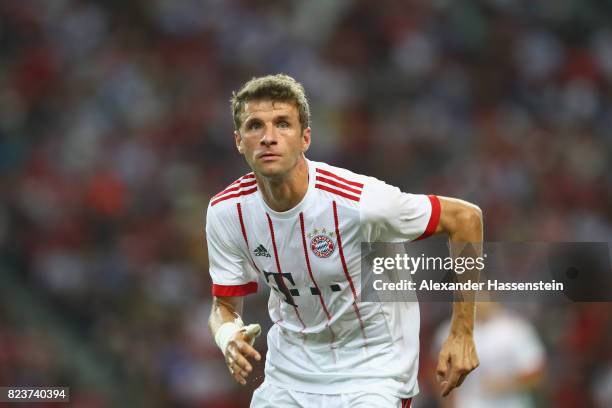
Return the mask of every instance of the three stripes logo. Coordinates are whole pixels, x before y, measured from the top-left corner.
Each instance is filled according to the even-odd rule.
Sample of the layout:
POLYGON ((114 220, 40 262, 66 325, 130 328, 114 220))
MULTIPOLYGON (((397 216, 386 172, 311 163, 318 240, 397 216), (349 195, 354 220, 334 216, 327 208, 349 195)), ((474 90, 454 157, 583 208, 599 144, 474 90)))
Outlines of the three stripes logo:
POLYGON ((359 203, 364 185, 364 184, 341 177, 329 171, 317 167, 316 171, 315 188, 326 191, 359 203))
POLYGON ((271 256, 265 247, 261 244, 254 250, 254 254, 257 258, 257 256, 263 256, 268 258, 272 257, 271 256))

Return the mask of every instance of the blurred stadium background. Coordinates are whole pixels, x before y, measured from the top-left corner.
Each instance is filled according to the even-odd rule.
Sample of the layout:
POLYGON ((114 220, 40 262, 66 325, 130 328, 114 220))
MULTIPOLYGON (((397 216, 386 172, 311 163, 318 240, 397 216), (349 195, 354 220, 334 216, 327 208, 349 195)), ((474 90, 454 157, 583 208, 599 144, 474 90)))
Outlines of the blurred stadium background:
MULTIPOLYGON (((309 157, 370 174, 409 191, 462 197, 478 203, 485 212, 486 240, 612 242, 612 2, 603 0, 363 1, 236 1, 164 0, 144 1, 12 0, 0 2, 0 385, 70 385, 74 406, 101 407, 129 406, 246 407, 261 374, 245 389, 233 383, 206 326, 211 300, 203 226, 208 198, 248 170, 233 146, 229 93, 254 75, 285 72, 304 83, 313 107, 313 143, 309 157)), ((607 302, 568 305, 512 305, 534 324, 546 348, 548 366, 544 380, 533 392, 539 407, 612 407, 612 309, 607 302)), ((449 305, 422 305, 421 393, 414 406, 437 407, 436 388, 431 376, 434 332, 449 313, 449 305)), ((247 300, 246 321, 268 322, 265 290, 247 300)))

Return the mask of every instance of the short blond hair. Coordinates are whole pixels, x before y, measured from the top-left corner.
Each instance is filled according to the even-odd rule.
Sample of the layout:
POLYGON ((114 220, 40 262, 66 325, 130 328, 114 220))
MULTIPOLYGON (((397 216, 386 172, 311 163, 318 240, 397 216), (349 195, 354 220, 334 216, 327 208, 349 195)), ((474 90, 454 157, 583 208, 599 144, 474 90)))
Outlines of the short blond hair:
POLYGON ((239 130, 241 126, 241 116, 244 111, 246 102, 256 100, 269 100, 283 102, 294 102, 297 107, 302 130, 306 129, 310 123, 310 110, 308 101, 303 86, 291 76, 283 74, 278 74, 259 77, 254 77, 242 86, 238 92, 232 92, 231 103, 233 117, 235 129, 239 130))

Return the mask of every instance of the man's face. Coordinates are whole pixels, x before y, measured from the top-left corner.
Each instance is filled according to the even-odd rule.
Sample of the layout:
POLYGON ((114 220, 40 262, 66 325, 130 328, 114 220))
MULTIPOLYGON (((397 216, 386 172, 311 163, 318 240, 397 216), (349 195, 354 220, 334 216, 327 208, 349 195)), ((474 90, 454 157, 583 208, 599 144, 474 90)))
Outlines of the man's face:
POLYGON ((310 128, 301 129, 298 110, 296 104, 292 102, 283 102, 267 100, 254 100, 245 104, 245 108, 242 114, 242 121, 241 128, 234 133, 236 145, 239 152, 244 155, 248 164, 256 173, 265 177, 282 177, 288 174, 298 163, 302 155, 308 148, 310 144, 310 128))

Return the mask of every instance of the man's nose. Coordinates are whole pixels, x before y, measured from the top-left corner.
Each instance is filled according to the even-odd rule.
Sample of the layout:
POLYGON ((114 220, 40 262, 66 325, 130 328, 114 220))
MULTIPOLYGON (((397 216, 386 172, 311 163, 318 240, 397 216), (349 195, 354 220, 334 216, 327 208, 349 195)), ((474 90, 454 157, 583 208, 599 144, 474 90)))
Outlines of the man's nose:
POLYGON ((277 144, 277 137, 274 126, 266 126, 265 130, 261 139, 260 143, 267 146, 277 144))

